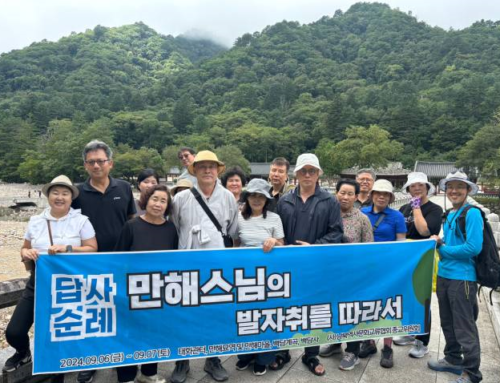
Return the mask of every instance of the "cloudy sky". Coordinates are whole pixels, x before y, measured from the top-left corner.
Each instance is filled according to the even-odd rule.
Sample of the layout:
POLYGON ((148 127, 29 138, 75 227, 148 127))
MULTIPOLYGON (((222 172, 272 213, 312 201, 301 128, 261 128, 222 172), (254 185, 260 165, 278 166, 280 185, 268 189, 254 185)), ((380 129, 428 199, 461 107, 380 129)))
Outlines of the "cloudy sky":
MULTIPOLYGON (((54 41, 73 32, 81 32, 99 25, 114 27, 141 21, 163 34, 176 35, 192 31, 198 31, 228 46, 232 45, 236 38, 247 32, 253 33, 282 20, 298 21, 302 23, 310 23, 326 15, 333 15, 337 8, 345 11, 357 1, 346 0, 101 0, 0 0, 0 53, 25 47, 33 42, 44 39, 54 41)), ((439 26, 445 29, 462 29, 481 19, 500 20, 500 0, 380 0, 405 12, 410 11, 420 20, 434 26, 439 26)))

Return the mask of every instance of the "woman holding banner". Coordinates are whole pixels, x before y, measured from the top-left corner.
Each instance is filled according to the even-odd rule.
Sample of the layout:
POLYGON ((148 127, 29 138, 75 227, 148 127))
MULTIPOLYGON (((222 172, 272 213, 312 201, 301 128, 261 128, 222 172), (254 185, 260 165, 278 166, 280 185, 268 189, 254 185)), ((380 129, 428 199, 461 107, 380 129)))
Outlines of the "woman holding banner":
MULTIPOLYGON (((244 203, 238 219, 240 246, 245 247, 262 247, 264 252, 269 252, 276 246, 280 246, 284 245, 284 233, 282 223, 280 217, 276 214, 267 210, 272 198, 268 191, 270 188, 269 184, 263 179, 253 179, 249 183, 243 198, 244 203)), ((263 352, 265 353, 247 354, 238 355, 238 361, 236 364, 236 370, 244 370, 248 368, 251 363, 254 363, 253 370, 254 375, 259 376, 264 375, 267 371, 267 366, 273 362, 275 358, 275 352, 263 352)))
POLYGON ((31 356, 28 333, 34 321, 34 299, 35 277, 34 268, 37 260, 41 253, 51 254, 97 252, 97 244, 94 229, 88 218, 75 209, 71 208, 71 202, 78 196, 79 191, 66 176, 60 175, 42 187, 42 193, 47 197, 49 206, 40 214, 30 218, 21 251, 21 258, 26 267, 31 273, 28 283, 7 327, 5 335, 8 343, 16 350, 15 354, 7 360, 3 368, 3 372, 11 372, 25 364, 31 362, 31 356))
MULTIPOLYGON (((406 237, 413 240, 429 239, 431 235, 439 235, 441 228, 443 209, 438 205, 430 201, 428 196, 433 195, 436 188, 429 182, 426 174, 419 172, 413 172, 408 175, 408 179, 405 185, 403 186, 402 191, 411 195, 411 202, 401 207, 400 212, 404 215, 407 228, 408 229, 406 237)), ((413 345, 409 352, 409 356, 415 358, 422 358, 429 352, 428 347, 430 339, 430 331, 428 334, 415 336, 407 336, 399 337, 394 339, 394 344, 402 346, 407 345, 413 345)), ((430 314, 428 327, 430 330, 430 314)))
MULTIPOLYGON (((360 184, 354 180, 348 179, 341 179, 336 186, 337 196, 341 209, 341 213, 344 230, 344 235, 343 242, 348 243, 365 243, 374 241, 372 226, 367 216, 360 212, 361 211, 353 206, 357 200, 360 192, 360 184)), ((339 365, 340 370, 348 371, 353 369, 359 363, 360 341, 353 341, 347 343, 344 355, 339 365)), ((341 344, 332 344, 321 348, 319 355, 322 357, 328 357, 333 355, 342 353, 341 344)))
MULTIPOLYGON (((375 182, 371 192, 372 205, 361 209, 362 213, 366 214, 372 224, 375 242, 398 241, 405 241, 407 230, 403 214, 396 210, 390 208, 389 204, 394 203, 395 197, 393 190, 393 186, 390 181, 384 179, 380 179, 375 182)), ((382 350, 382 355, 380 365, 385 368, 393 368, 393 362, 392 338, 384 338, 384 347, 382 350)), ((377 352, 376 344, 374 340, 363 341, 359 355, 361 359, 377 352)))
MULTIPOLYGON (((141 194, 139 202, 139 207, 145 211, 144 215, 134 218, 125 223, 118 241, 115 248, 116 251, 147 251, 176 250, 178 247, 178 238, 176 229, 173 223, 166 219, 171 209, 171 197, 168 188, 163 185, 154 185, 141 194)), ((163 383, 166 381, 157 374, 157 363, 141 364, 141 372, 136 380, 137 370, 137 366, 126 366, 117 368, 118 382, 134 382, 134 380, 141 383, 163 383)))

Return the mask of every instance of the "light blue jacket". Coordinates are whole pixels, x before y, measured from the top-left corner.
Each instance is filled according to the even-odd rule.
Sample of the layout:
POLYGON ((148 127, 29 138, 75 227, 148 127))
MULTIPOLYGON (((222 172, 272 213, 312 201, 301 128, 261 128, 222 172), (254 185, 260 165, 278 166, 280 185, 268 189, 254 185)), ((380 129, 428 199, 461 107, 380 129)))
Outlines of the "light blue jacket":
POLYGON ((459 227, 458 218, 466 205, 455 212, 450 212, 443 224, 444 236, 443 240, 444 244, 438 250, 441 257, 438 274, 441 277, 456 280, 476 281, 475 261, 482 248, 483 238, 483 220, 481 214, 478 209, 472 208, 467 212, 466 219, 466 227, 467 239, 466 241, 459 227))

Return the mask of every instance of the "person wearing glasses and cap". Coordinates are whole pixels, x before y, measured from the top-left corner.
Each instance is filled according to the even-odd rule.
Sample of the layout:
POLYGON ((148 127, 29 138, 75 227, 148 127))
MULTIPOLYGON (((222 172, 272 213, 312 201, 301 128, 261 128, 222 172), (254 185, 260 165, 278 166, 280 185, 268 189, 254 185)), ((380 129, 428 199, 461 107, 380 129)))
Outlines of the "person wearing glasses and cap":
MULTIPOLYGON (((438 205, 429 200, 429 196, 434 195, 435 187, 428 181, 427 174, 420 172, 413 172, 408 175, 407 181, 402 188, 403 193, 409 193, 412 197, 410 203, 404 205, 398 210, 404 215, 407 228, 406 238, 413 240, 429 239, 431 235, 438 235, 441 229, 443 209, 438 205)), ((409 345, 413 345, 409 352, 409 356, 415 358, 423 358, 429 351, 428 346, 430 339, 430 332, 424 335, 395 337, 393 343, 400 346, 409 345)), ((428 327, 430 330, 430 315, 428 321, 428 327)))
POLYGON ((476 383, 482 381, 482 375, 479 369, 480 365, 480 340, 476 324, 479 311, 477 300, 477 294, 478 290, 476 280, 475 259, 482 249, 483 243, 483 220, 479 209, 472 208, 466 211, 465 220, 466 238, 462 233, 459 224, 459 219, 464 209, 468 209, 467 197, 478 192, 478 186, 469 180, 465 173, 459 171, 448 174, 446 178, 441 180, 439 185, 441 190, 445 190, 446 196, 452 203, 452 209, 448 211, 443 224, 444 238, 434 235, 430 238, 436 239, 440 258, 436 290, 439 306, 441 327, 445 338, 444 358, 428 361, 428 367, 435 371, 442 371, 454 373, 460 375, 453 383, 476 383))
MULTIPOLYGON (((341 243, 343 236, 343 227, 339 203, 333 195, 319 186, 319 177, 323 173, 316 155, 309 153, 299 155, 294 171, 299 185, 292 191, 282 196, 278 203, 277 211, 282 220, 285 234, 285 245, 307 245, 341 243)), ((301 360, 314 375, 325 375, 325 367, 318 361, 319 346, 305 347, 305 354, 301 360)), ((280 369, 291 359, 288 352, 278 352, 274 363, 270 365, 270 369, 280 369)))

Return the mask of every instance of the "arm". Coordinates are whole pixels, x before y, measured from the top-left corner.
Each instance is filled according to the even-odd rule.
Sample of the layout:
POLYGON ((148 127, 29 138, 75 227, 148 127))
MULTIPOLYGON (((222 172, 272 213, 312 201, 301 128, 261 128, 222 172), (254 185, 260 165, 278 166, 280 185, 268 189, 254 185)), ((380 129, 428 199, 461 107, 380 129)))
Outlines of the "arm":
POLYGON ((427 222, 423 215, 421 210, 419 206, 418 208, 414 208, 413 211, 414 221, 415 227, 420 235, 426 237, 424 236, 428 236, 432 233, 429 230, 427 222))
MULTIPOLYGON (((464 244, 456 245, 442 244, 439 248, 439 252, 442 258, 451 258, 459 260, 465 260, 477 256, 482 249, 483 239, 483 220, 481 214, 478 209, 473 208, 467 212, 466 219, 466 226, 467 238, 464 244)), ((457 226, 458 222, 456 222, 457 226)))
POLYGON ((329 213, 328 220, 328 224, 327 233, 322 237, 316 240, 315 243, 316 244, 341 243, 343 235, 343 227, 340 210, 340 206, 338 202, 332 197, 328 202, 329 213))
POLYGON ((130 221, 126 222, 120 234, 120 236, 115 246, 114 250, 117 251, 130 251, 133 243, 133 232, 130 226, 130 221))
POLYGON ((406 235, 407 229, 404 216, 401 212, 397 211, 396 224, 396 241, 402 241, 406 240, 406 235))
POLYGON ((25 239, 22 247, 20 252, 21 256, 22 262, 29 262, 30 260, 34 261, 38 260, 39 252, 31 247, 31 241, 25 239))
POLYGON ((396 236, 396 240, 399 241, 405 241, 406 239, 406 233, 397 233, 396 236))

